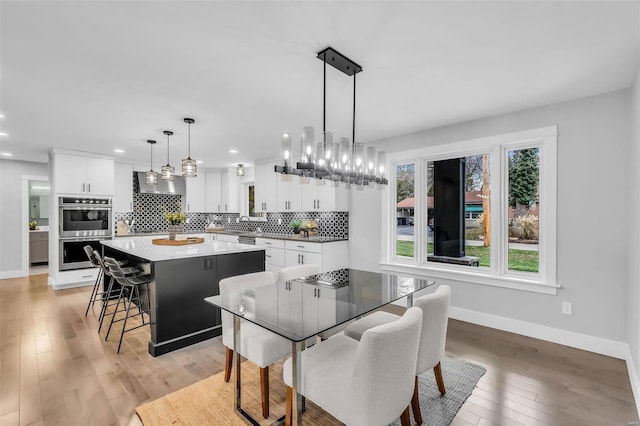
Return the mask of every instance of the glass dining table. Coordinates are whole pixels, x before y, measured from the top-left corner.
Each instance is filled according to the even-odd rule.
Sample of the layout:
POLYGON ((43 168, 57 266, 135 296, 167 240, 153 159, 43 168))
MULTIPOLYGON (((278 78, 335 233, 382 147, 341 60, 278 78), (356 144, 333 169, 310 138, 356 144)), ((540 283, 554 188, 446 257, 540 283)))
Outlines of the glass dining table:
POLYGON ((414 294, 433 285, 435 281, 425 278, 418 278, 392 273, 379 273, 353 269, 343 269, 247 289, 231 297, 213 296, 203 299, 208 303, 233 314, 234 352, 236 356, 235 369, 235 410, 253 425, 260 424, 241 407, 241 384, 240 363, 241 321, 249 321, 280 336, 291 341, 292 373, 291 381, 294 398, 292 398, 292 424, 297 425, 302 424, 303 399, 298 390, 301 380, 301 352, 306 348, 306 342, 323 333, 393 302, 406 297, 408 306, 412 306, 414 294))

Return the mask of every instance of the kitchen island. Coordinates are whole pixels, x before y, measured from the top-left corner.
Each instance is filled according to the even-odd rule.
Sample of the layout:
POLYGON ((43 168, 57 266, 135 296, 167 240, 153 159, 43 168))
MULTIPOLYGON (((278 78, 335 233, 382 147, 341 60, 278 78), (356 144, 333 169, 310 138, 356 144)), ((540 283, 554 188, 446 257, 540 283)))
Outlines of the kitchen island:
MULTIPOLYGON (((103 241, 103 256, 108 256, 120 260, 128 260, 130 264, 141 264, 152 277, 149 287, 151 329, 151 337, 148 346, 149 354, 157 356, 222 334, 220 310, 212 311, 210 306, 204 302, 204 298, 219 294, 218 284, 220 280, 231 276, 263 271, 265 267, 265 252, 263 247, 234 243, 216 241, 205 235, 201 235, 204 239, 203 243, 177 246, 155 245, 151 240, 162 237, 151 236, 124 238, 103 241)), ((147 300, 146 294, 142 294, 142 300, 147 300)))

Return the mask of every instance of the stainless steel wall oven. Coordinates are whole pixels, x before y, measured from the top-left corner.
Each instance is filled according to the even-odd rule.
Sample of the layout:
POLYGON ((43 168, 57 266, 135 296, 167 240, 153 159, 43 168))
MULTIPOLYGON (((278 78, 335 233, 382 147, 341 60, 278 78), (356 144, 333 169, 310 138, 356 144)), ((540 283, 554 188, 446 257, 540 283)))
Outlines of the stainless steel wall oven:
POLYGON ((90 244, 96 251, 102 252, 100 241, 111 238, 113 234, 113 219, 111 198, 104 198, 59 197, 59 271, 88 268, 92 267, 83 247, 90 244))
POLYGON ((92 266, 84 250, 85 245, 89 245, 100 253, 102 253, 102 246, 100 242, 101 240, 110 239, 109 237, 98 237, 94 238, 61 238, 59 241, 59 270, 61 271, 78 269, 91 268, 92 266))
POLYGON ((93 198, 59 197, 59 236, 62 238, 71 238, 105 236, 112 236, 113 232, 113 227, 112 206, 111 199, 105 198, 99 199, 93 198))

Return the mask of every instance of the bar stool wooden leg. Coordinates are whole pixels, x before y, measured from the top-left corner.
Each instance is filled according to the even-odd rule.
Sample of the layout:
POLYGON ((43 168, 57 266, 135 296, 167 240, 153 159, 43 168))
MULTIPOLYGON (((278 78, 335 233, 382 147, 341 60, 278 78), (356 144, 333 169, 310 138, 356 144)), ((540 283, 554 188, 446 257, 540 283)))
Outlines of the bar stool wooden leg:
POLYGON ((292 388, 287 386, 286 395, 285 419, 285 426, 291 426, 292 416, 292 388))

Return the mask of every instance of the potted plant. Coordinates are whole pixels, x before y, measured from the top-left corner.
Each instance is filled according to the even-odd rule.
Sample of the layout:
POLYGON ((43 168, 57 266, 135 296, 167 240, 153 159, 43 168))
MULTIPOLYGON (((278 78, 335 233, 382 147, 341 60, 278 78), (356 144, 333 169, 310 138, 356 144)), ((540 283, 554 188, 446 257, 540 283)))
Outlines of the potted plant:
POLYGON ((172 212, 165 210, 163 212, 163 218, 167 221, 168 225, 169 237, 170 240, 175 240, 177 232, 183 232, 184 228, 183 224, 186 220, 186 216, 184 212, 183 213, 179 207, 178 210, 172 212))
POLYGON ((293 229, 293 231, 295 234, 299 234, 300 232, 301 221, 297 220, 292 220, 290 223, 290 225, 293 229))
POLYGON ((37 221, 33 220, 28 223, 30 231, 31 230, 36 230, 37 225, 37 221))

